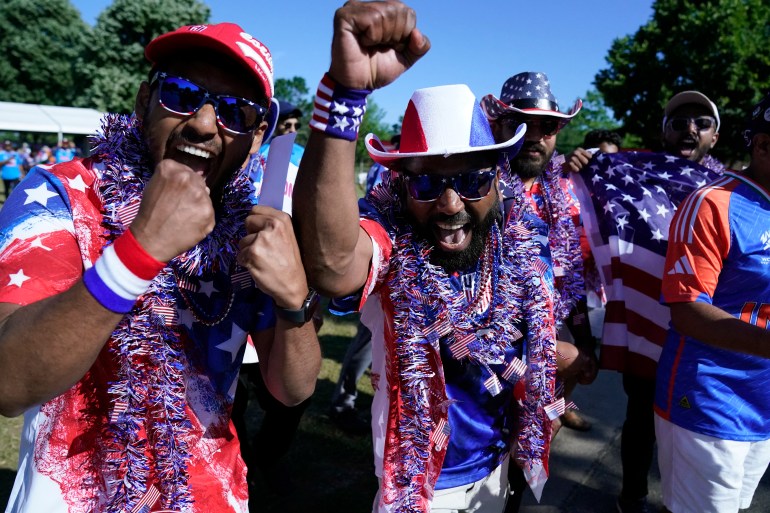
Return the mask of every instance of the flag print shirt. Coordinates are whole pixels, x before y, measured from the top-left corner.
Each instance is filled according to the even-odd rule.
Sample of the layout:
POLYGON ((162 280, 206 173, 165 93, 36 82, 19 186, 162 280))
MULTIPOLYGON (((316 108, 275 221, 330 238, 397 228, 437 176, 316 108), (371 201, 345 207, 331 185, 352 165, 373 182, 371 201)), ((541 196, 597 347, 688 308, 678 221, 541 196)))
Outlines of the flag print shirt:
MULTIPOLYGON (((157 410, 148 405, 143 415, 130 405, 115 399, 116 370, 125 363, 114 334, 84 377, 67 392, 25 412, 17 477, 8 506, 8 513, 65 513, 179 511, 189 513, 247 511, 248 496, 245 467, 230 416, 231 406, 247 333, 273 328, 272 301, 255 288, 248 272, 236 267, 235 271, 215 273, 202 279, 177 277, 173 301, 153 312, 151 330, 173 330, 182 349, 172 362, 176 373, 154 368, 149 373, 178 378, 168 384, 183 397, 179 411, 171 411, 175 404, 160 404, 157 410), (174 413, 178 432, 172 442, 165 439, 158 429, 160 417, 174 413), (126 432, 133 437, 130 442, 122 438, 126 432), (132 431, 125 428, 130 422, 137 427, 132 431), (206 316, 213 314, 217 317, 216 322, 206 316), (161 478, 169 470, 171 477, 161 478)), ((24 306, 67 290, 99 256, 105 243, 99 191, 100 163, 77 159, 68 163, 37 167, 13 192, 0 213, 0 301, 24 306)), ((137 351, 137 362, 155 361, 137 351)))

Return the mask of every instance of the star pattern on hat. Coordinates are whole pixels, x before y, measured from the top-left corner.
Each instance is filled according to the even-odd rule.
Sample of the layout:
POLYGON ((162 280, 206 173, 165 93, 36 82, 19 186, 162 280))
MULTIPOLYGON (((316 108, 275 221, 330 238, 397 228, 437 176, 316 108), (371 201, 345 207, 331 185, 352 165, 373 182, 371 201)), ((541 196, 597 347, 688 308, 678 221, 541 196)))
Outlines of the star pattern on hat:
POLYGON ((504 84, 501 91, 501 101, 509 105, 513 100, 525 97, 530 98, 534 97, 540 99, 545 99, 556 104, 557 102, 550 89, 550 83, 545 73, 523 72, 509 78, 504 84))

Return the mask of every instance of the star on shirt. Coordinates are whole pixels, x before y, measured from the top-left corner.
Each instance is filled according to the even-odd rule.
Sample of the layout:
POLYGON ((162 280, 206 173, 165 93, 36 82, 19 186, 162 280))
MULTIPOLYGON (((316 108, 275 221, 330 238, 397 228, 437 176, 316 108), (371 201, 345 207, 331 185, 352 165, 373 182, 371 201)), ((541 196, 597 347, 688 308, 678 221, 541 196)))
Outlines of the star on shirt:
POLYGON ((57 196, 55 192, 48 190, 46 183, 41 183, 39 186, 33 189, 27 189, 24 191, 27 195, 24 205, 36 202, 40 204, 44 207, 48 206, 47 205, 47 200, 52 197, 57 196))
POLYGON ((31 247, 34 247, 42 249, 47 251, 51 251, 51 248, 48 247, 43 244, 41 236, 36 238, 30 244, 31 247))
POLYGON ((215 346, 216 348, 231 354, 231 361, 233 364, 240 349, 246 342, 246 332, 240 328, 237 324, 233 323, 231 333, 231 337, 220 344, 215 346))
POLYGON ((7 286, 14 285, 20 288, 24 282, 31 278, 24 274, 23 269, 19 269, 18 273, 10 274, 9 275, 10 280, 7 286))
POLYGON ((81 175, 77 175, 74 179, 68 177, 68 183, 70 188, 77 190, 81 192, 85 192, 88 187, 83 180, 81 175))
POLYGON ((212 281, 201 281, 200 287, 198 292, 204 294, 210 298, 213 292, 219 292, 214 286, 212 281))

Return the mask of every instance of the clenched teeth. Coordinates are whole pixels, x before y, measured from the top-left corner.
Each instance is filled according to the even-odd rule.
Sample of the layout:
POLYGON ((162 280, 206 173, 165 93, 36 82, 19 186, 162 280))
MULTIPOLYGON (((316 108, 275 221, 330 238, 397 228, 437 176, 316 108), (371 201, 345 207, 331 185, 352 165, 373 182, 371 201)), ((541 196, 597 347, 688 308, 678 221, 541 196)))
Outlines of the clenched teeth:
POLYGON ((436 223, 439 228, 443 230, 457 230, 461 229, 466 225, 464 224, 457 224, 453 225, 442 223, 436 223))
POLYGON ((185 145, 181 145, 177 147, 178 150, 201 158, 208 159, 213 157, 213 153, 191 146, 185 145))

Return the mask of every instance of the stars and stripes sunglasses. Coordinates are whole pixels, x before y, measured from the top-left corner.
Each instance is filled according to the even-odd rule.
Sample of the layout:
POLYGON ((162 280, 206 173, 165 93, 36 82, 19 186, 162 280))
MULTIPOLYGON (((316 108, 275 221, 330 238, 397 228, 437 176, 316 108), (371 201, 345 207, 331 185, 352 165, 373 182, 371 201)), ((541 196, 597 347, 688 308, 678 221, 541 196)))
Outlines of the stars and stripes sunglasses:
POLYGON ((246 134, 256 129, 264 118, 267 112, 267 108, 252 101, 244 98, 233 96, 212 94, 204 88, 185 78, 171 75, 159 71, 154 74, 150 82, 151 87, 156 81, 159 85, 159 102, 166 110, 179 115, 191 116, 207 103, 211 103, 215 110, 218 122, 225 130, 237 134, 246 134))
POLYGON ((463 199, 469 201, 477 201, 487 196, 491 190, 491 186, 496 176, 496 170, 475 170, 451 176, 446 176, 435 174, 418 174, 402 173, 407 191, 414 200, 420 202, 432 202, 440 198, 446 188, 451 188, 463 199))

